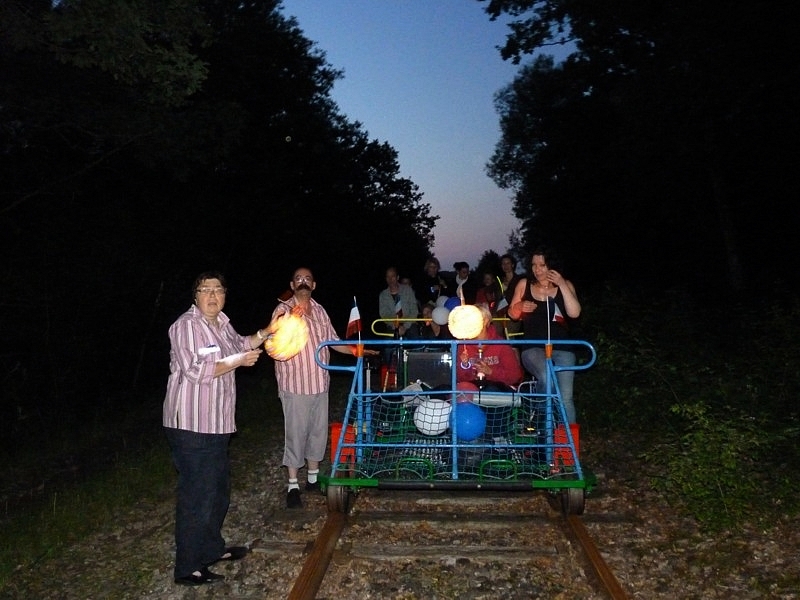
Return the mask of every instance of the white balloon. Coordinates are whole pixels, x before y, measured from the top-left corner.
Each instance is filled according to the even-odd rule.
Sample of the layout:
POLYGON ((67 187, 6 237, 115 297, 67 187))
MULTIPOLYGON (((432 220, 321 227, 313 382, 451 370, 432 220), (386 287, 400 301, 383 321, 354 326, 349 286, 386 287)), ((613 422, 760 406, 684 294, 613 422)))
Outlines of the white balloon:
POLYGON ((437 399, 426 399, 417 407, 414 413, 413 420, 415 425, 420 432, 426 435, 439 435, 446 431, 449 426, 449 419, 452 407, 449 402, 437 399))
POLYGON ((445 325, 448 323, 448 319, 450 311, 446 308, 442 306, 439 306, 432 311, 432 318, 435 323, 439 325, 445 325))
POLYGON ((444 296, 443 295, 438 297, 436 301, 436 305, 437 307, 444 306, 446 302, 449 298, 446 296, 444 296))

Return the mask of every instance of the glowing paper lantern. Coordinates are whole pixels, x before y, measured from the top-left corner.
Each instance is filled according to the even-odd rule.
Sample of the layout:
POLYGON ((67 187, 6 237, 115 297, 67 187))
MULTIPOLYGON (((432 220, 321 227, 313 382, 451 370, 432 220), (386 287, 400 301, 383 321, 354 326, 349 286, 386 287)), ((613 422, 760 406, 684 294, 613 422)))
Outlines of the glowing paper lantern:
POLYGON ((443 306, 439 306, 432 311, 432 318, 435 323, 439 325, 445 325, 448 323, 448 319, 450 312, 448 309, 443 306))
POLYGON ((458 339, 474 339, 478 337, 482 331, 484 326, 484 320, 483 315, 478 307, 473 305, 460 305, 451 310, 448 319, 448 323, 451 334, 458 339))
POLYGON ((301 316, 288 313, 272 322, 267 330, 267 339, 264 343, 265 350, 269 356, 276 360, 283 361, 289 360, 298 354, 308 342, 309 334, 308 325, 301 316))

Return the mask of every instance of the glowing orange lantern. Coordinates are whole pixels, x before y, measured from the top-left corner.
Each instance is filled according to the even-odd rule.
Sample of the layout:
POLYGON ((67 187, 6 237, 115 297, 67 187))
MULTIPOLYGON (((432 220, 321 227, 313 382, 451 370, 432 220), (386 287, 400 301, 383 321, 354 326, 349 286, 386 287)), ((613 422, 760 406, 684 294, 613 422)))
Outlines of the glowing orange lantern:
POLYGON ((302 317, 291 313, 287 313, 275 319, 267 329, 267 339, 264 343, 264 347, 268 355, 276 360, 283 361, 289 360, 298 354, 308 342, 309 334, 308 325, 302 317))
POLYGON ((478 307, 473 305, 460 305, 452 309, 448 317, 448 323, 449 329, 453 336, 459 339, 476 339, 481 333, 484 326, 484 319, 483 315, 478 307))

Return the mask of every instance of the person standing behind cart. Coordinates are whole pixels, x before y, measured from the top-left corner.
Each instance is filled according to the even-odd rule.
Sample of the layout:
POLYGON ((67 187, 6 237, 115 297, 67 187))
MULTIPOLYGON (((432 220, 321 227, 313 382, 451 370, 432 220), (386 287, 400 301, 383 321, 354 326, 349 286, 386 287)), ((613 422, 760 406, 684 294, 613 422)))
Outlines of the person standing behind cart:
MULTIPOLYGON (((540 246, 533 252, 527 277, 517 283, 509 310, 509 317, 522 322, 523 335, 524 339, 550 340, 557 341, 571 339, 569 320, 579 318, 581 307, 573 284, 561 275, 562 266, 556 253, 548 247, 540 246)), ((520 354, 524 368, 543 384, 546 377, 546 361, 544 347, 528 347, 520 354)), ((573 397, 574 370, 564 370, 556 373, 561 396, 569 423, 576 423, 576 414, 573 397)), ((569 367, 576 365, 575 352, 554 345, 552 355, 553 365, 569 367)))
MULTIPOLYGON (((415 319, 418 315, 418 305, 416 297, 413 291, 409 286, 399 283, 399 275, 396 267, 388 267, 385 273, 385 279, 387 287, 380 292, 378 300, 380 318, 389 320, 383 322, 384 328, 396 338, 413 339, 419 339, 419 327, 416 321, 406 321, 402 319, 415 319)), ((401 381, 403 378, 400 369, 402 362, 399 355, 401 346, 384 345, 382 355, 383 364, 387 365, 388 369, 396 373, 401 381)))
POLYGON ((485 304, 489 309, 493 317, 496 316, 497 305, 502 295, 499 282, 496 276, 489 270, 485 270, 481 277, 482 284, 477 290, 475 297, 475 305, 485 304))
POLYGON ((447 297, 454 296, 456 292, 455 284, 447 280, 440 272, 440 263, 438 259, 432 256, 427 260, 425 264, 423 277, 421 278, 420 287, 417 291, 420 306, 424 306, 428 302, 432 302, 435 304, 440 295, 447 297))
POLYGON ((175 537, 176 547, 174 576, 175 584, 197 586, 223 580, 224 576, 211 572, 208 567, 217 562, 242 559, 249 550, 242 546, 226 547, 221 531, 229 507, 230 493, 230 464, 228 450, 230 435, 236 431, 235 417, 236 399, 235 369, 254 365, 262 351, 259 347, 265 336, 261 331, 249 336, 238 335, 223 312, 227 291, 226 279, 219 272, 204 272, 197 277, 193 286, 193 304, 169 327, 170 351, 170 370, 162 416, 164 430, 178 475, 175 520, 175 537))
POLYGON ((463 299, 464 303, 469 304, 475 304, 476 300, 476 294, 479 286, 472 274, 468 262, 460 261, 453 264, 453 268, 455 272, 455 295, 463 299))
MULTIPOLYGON (((508 309, 512 301, 516 286, 523 276, 516 272, 517 262, 516 258, 510 254, 503 254, 500 259, 501 269, 502 273, 499 278, 502 288, 503 298, 499 300, 496 309, 496 317, 508 317, 508 309)), ((508 337, 521 332, 521 322, 508 320, 504 322, 505 335, 508 337)))
POLYGON ((418 337, 416 322, 403 321, 402 319, 416 319, 418 315, 418 304, 412 288, 399 282, 399 276, 396 267, 388 267, 385 273, 386 288, 379 293, 379 314, 382 319, 392 319, 384 322, 389 331, 394 332, 396 337, 400 337, 412 339, 418 337))
MULTIPOLYGON (((288 482, 286 506, 291 509, 303 507, 298 479, 299 469, 307 465, 307 482, 305 488, 307 492, 319 491, 320 487, 318 480, 319 466, 325 454, 328 437, 328 408, 330 377, 329 371, 316 364, 315 356, 318 345, 323 341, 340 340, 325 309, 311 297, 316 285, 313 274, 308 268, 298 268, 294 272, 289 284, 293 294, 288 300, 283 301, 274 309, 269 329, 277 319, 289 312, 302 317, 308 325, 309 335, 307 342, 297 355, 285 361, 275 360, 275 371, 284 417, 285 438, 283 464, 287 468, 288 482)), ((353 355, 349 344, 323 347, 318 355, 323 363, 328 363, 330 358, 329 347, 343 354, 353 355)), ((376 354, 375 350, 365 350, 363 354, 376 354)))

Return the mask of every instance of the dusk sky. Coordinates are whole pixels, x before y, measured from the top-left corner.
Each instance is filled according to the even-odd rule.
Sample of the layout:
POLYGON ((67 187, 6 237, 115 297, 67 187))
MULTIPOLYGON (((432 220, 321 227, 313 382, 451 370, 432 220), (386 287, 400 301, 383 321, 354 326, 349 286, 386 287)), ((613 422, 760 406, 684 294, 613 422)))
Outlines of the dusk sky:
POLYGON ((398 151, 401 174, 417 184, 435 214, 441 216, 434 231, 436 240, 433 250, 447 271, 455 261, 465 260, 474 268, 484 251, 492 249, 501 254, 507 249, 509 234, 519 226, 512 214, 511 192, 499 189, 486 174, 485 167, 499 138, 499 120, 493 104, 494 93, 512 81, 518 67, 502 60, 496 46, 503 44, 507 29, 500 21, 491 22, 483 10, 484 4, 473 0, 283 0, 285 16, 295 16, 304 34, 326 53, 328 63, 344 72, 344 78, 336 83, 331 96, 348 119, 360 122, 370 138, 387 142, 398 151))

